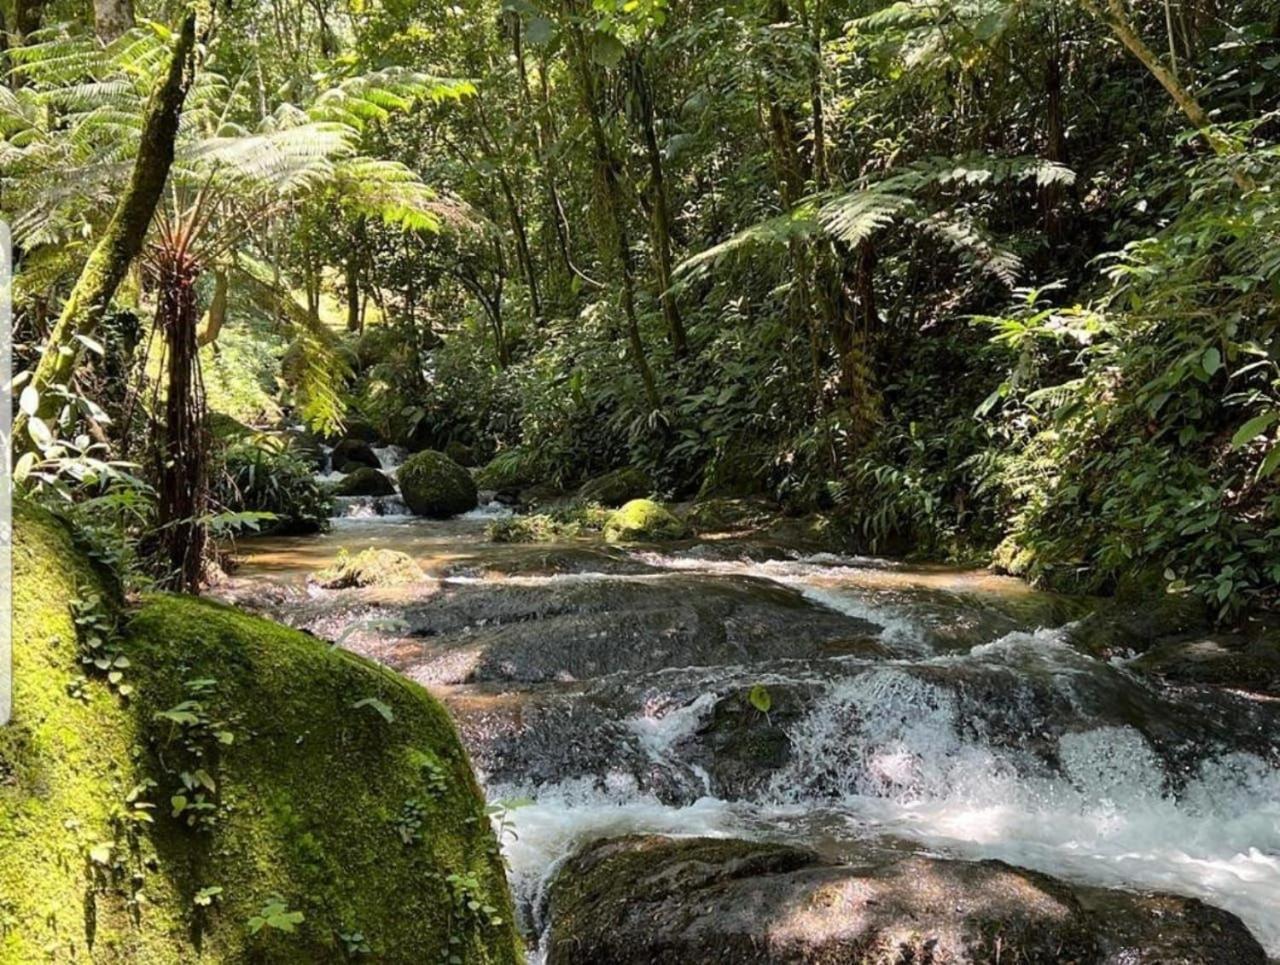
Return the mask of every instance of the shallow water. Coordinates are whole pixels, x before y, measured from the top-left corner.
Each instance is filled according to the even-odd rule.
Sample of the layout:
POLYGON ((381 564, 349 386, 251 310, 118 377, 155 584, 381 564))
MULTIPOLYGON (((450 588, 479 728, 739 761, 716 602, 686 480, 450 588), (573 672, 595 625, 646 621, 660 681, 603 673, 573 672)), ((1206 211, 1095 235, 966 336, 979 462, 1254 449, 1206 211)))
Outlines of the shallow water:
POLYGON ((1191 894, 1238 914, 1274 957, 1280 950, 1280 705, 1252 695, 1169 688, 1073 648, 1066 626, 1088 608, 984 572, 791 552, 772 544, 721 542, 625 552, 583 541, 557 546, 488 544, 482 534, 496 507, 441 523, 398 517, 341 520, 323 537, 244 539, 240 582, 290 588, 262 608, 334 640, 359 623, 343 642, 432 686, 453 709, 491 800, 513 802, 503 846, 528 930, 543 932, 542 894, 558 863, 587 839, 633 832, 756 836, 805 843, 834 859, 863 839, 940 854, 1001 859, 1079 882, 1191 894), (305 573, 369 545, 413 554, 439 582, 383 593, 305 591, 305 573), (778 758, 759 765, 738 755, 733 726, 777 736, 778 758), (763 684, 774 703, 767 715, 746 706, 741 696, 754 684, 763 684))

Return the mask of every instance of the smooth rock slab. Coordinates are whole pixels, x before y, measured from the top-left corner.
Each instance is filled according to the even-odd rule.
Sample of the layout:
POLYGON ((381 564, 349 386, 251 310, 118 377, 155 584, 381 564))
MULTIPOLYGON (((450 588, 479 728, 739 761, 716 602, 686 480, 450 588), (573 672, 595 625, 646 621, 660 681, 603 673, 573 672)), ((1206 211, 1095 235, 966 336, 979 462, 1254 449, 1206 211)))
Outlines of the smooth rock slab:
POLYGON ((1086 904, 1068 884, 996 861, 959 861, 868 850, 865 862, 836 865, 822 863, 813 852, 788 846, 729 839, 672 839, 657 835, 600 840, 567 862, 550 890, 548 965, 684 965, 690 963, 825 965, 852 963, 1052 962, 1085 965, 1164 961, 1260 965, 1266 961, 1261 949, 1236 917, 1185 899, 1147 898, 1090 888, 1086 904), (1125 957, 1136 948, 1141 957, 1125 957))

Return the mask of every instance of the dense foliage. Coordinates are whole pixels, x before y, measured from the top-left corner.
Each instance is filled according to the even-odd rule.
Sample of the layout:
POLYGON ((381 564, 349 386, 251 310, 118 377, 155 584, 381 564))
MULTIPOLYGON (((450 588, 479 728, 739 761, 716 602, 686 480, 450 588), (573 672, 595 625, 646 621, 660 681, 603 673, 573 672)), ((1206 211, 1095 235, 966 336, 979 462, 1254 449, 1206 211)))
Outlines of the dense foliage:
MULTIPOLYGON (((855 547, 987 560, 1071 590, 1113 590, 1130 580, 1199 595, 1225 618, 1272 599, 1280 577, 1279 202, 1275 195, 1280 74, 1280 16, 1267 0, 844 0, 471 0, 444 6, 419 0, 279 1, 214 9, 202 30, 172 181, 196 198, 202 177, 217 185, 206 255, 198 285, 207 398, 237 403, 237 417, 369 425, 384 440, 489 459, 482 486, 567 485, 633 465, 667 496, 770 495, 789 511, 829 511, 855 547)), ((39 31, 18 31, 8 52, 12 90, 0 95, 4 212, 19 228, 18 335, 30 361, 105 222, 165 47, 145 24, 100 46, 58 3, 47 4, 39 31)), ((88 448, 104 467, 121 458, 125 413, 106 422, 90 387, 110 359, 91 350, 57 425, 45 426, 30 480, 52 488, 88 448)), ((136 398, 156 403, 157 364, 141 352, 126 361, 136 398)), ((123 283, 115 300, 150 318, 157 289, 145 277, 123 283)), ((136 12, 172 23, 176 5, 141 2, 136 12)), ((250 465, 233 449, 232 477, 250 465)))

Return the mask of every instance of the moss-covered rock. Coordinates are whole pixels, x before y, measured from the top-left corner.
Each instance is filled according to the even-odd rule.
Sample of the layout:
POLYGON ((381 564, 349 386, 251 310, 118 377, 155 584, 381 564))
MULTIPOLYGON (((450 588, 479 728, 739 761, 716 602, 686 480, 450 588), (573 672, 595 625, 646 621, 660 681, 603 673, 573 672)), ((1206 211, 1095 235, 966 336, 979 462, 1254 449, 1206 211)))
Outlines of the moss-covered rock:
POLYGON ((634 499, 624 505, 610 516, 604 527, 605 540, 611 543, 665 540, 681 538, 687 534, 687 527, 679 518, 657 503, 647 499, 634 499))
POLYGON ((435 518, 447 518, 473 509, 479 504, 476 485, 468 471, 442 453, 432 450, 425 450, 411 456, 400 469, 398 475, 402 496, 412 512, 417 515, 435 518))
POLYGON ((314 581, 324 588, 334 589, 373 586, 394 586, 423 581, 426 577, 421 568, 413 558, 402 552, 371 547, 352 556, 343 553, 333 565, 317 572, 314 581))
POLYGON ((100 577, 76 551, 64 530, 39 510, 20 505, 15 519, 15 716, 0 738, 0 962, 83 961, 132 963, 341 961, 358 932, 378 960, 438 961, 454 936, 466 962, 511 964, 520 960, 507 887, 480 794, 448 716, 433 698, 405 679, 299 632, 211 603, 183 597, 154 597, 105 639, 132 695, 123 698, 100 673, 82 664, 69 601, 101 593, 95 620, 108 625, 120 616, 100 577), (282 917, 253 933, 250 922, 275 900, 301 920, 282 917))
POLYGON ((583 484, 578 493, 579 499, 585 502, 593 502, 608 507, 619 507, 629 501, 647 496, 653 489, 652 482, 643 471, 633 467, 625 467, 594 478, 583 484))
POLYGON ((450 440, 444 448, 444 454, 463 467, 470 467, 476 464, 475 456, 471 447, 457 440, 450 440))
POLYGON ((339 442, 334 446, 330 456, 331 464, 335 467, 340 467, 349 463, 365 466, 375 469, 381 469, 381 462, 369 443, 355 438, 348 438, 339 442))
POLYGON ((379 470, 366 466, 358 466, 335 485, 333 493, 340 496, 386 496, 395 494, 395 486, 387 476, 379 470))

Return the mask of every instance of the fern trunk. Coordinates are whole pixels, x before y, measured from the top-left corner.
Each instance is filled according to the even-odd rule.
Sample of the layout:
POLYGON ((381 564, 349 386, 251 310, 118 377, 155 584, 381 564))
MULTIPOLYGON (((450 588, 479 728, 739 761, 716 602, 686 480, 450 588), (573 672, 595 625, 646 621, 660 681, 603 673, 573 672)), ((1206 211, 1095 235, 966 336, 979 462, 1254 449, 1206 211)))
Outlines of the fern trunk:
MULTIPOLYGON (((54 327, 31 381, 38 394, 37 416, 44 421, 56 415, 62 404, 61 394, 53 390, 67 386, 79 359, 80 340, 95 333, 130 265, 141 250, 174 157, 174 147, 182 108, 192 76, 195 35, 195 14, 188 14, 176 37, 165 80, 149 102, 131 180, 103 236, 90 255, 54 327)), ((13 428, 15 455, 35 449, 26 413, 19 413, 13 428)))

